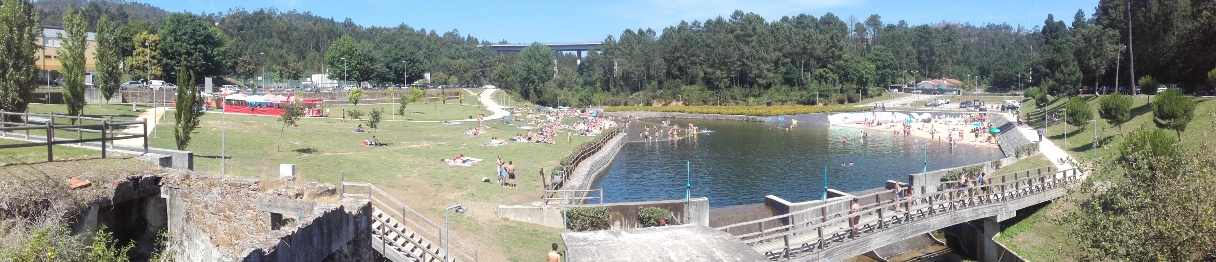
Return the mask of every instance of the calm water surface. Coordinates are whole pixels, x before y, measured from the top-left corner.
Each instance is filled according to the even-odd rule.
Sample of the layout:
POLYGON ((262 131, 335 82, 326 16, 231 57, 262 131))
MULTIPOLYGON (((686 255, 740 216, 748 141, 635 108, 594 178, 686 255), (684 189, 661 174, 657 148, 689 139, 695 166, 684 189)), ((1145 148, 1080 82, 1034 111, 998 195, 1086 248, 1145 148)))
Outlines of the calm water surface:
POLYGON ((895 137, 889 132, 871 132, 866 142, 859 139, 861 129, 815 125, 801 125, 788 131, 782 125, 739 121, 674 119, 674 123, 686 127, 689 122, 713 133, 702 134, 693 139, 674 141, 645 142, 637 136, 643 125, 649 126, 662 120, 650 120, 632 123, 627 143, 595 187, 604 189, 604 202, 622 202, 683 199, 685 194, 686 162, 690 163, 691 190, 693 197, 708 197, 712 207, 759 203, 769 194, 795 202, 819 199, 823 191, 825 166, 828 187, 845 192, 880 187, 885 180, 907 180, 907 174, 921 173, 927 149, 928 170, 933 170, 968 165, 995 160, 1004 157, 997 148, 960 145, 952 148, 946 143, 929 142, 912 137, 895 137), (841 165, 853 161, 851 167, 841 165), (848 139, 847 145, 842 144, 842 139, 848 139))

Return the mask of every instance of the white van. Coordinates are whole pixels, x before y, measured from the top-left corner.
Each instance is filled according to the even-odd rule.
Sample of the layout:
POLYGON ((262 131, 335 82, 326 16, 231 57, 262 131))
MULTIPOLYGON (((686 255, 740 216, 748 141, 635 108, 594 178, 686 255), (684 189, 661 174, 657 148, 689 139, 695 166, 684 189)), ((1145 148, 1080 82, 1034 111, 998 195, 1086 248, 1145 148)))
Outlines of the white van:
POLYGON ((166 82, 162 80, 148 80, 149 84, 148 84, 151 89, 158 90, 166 86, 166 82))

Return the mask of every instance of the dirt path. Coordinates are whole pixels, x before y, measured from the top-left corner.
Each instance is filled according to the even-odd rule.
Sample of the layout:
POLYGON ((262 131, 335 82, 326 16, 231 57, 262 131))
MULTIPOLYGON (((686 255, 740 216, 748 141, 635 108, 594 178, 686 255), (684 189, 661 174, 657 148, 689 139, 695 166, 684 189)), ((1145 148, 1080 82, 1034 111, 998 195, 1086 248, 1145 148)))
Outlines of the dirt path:
MULTIPOLYGON (((135 121, 142 121, 146 120, 148 124, 147 132, 145 135, 151 136, 155 132, 154 130, 160 118, 165 114, 169 107, 159 107, 155 108, 147 109, 136 118, 135 121)), ((124 139, 115 141, 116 144, 120 145, 129 146, 142 147, 144 140, 141 138, 131 138, 129 139, 124 139)), ((121 132, 128 133, 139 133, 144 132, 143 127, 132 127, 124 130, 121 132)))

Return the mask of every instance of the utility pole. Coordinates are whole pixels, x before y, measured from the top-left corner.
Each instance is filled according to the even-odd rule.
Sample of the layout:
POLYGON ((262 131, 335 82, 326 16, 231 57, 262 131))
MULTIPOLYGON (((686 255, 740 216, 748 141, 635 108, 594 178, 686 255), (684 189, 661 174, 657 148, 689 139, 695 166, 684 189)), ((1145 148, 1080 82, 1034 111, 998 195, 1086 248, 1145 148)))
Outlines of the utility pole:
POLYGON ((1131 74, 1131 85, 1133 95, 1137 94, 1138 91, 1136 87, 1136 80, 1134 72, 1134 53, 1133 40, 1131 20, 1132 21, 1130 0, 1126 1, 1127 13, 1127 19, 1128 41, 1129 63, 1129 70, 1131 74))

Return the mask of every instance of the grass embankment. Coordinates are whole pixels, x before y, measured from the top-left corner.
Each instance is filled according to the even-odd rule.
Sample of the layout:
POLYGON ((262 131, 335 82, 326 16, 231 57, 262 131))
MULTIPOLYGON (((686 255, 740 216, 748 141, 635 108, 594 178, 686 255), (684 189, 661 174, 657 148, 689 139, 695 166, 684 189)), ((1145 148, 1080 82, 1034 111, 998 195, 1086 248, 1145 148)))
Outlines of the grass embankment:
MULTIPOLYGON (((1071 238, 1073 227, 1061 223, 1060 218, 1068 212, 1075 211, 1076 203, 1086 197, 1081 195, 1070 195, 1066 201, 1055 201, 1036 210, 1027 209, 1019 212, 1024 218, 1004 222, 1002 233, 997 239, 1025 259, 1032 261, 1075 261, 1079 259, 1073 255, 1080 251, 1080 244, 1071 238)), ((1098 116, 1097 111, 1099 96, 1081 96, 1073 99, 1085 99, 1098 119, 1096 132, 1092 123, 1081 128, 1068 125, 1062 120, 1047 125, 1045 137, 1077 159, 1087 159, 1095 155, 1100 158, 1109 159, 1117 156, 1117 151, 1123 141, 1123 135, 1142 127, 1153 125, 1153 115, 1148 95, 1133 96, 1132 117, 1121 129, 1108 124, 1098 116), (1093 145, 1095 134, 1102 145, 1096 149, 1093 145), (1067 140, 1064 136, 1067 128, 1067 140)), ((1180 145, 1185 148, 1200 150, 1201 145, 1208 141, 1216 114, 1216 103, 1211 102, 1211 98, 1194 98, 1197 103, 1194 119, 1182 134, 1180 145)), ((1018 98, 1023 102, 1022 117, 1024 121, 1027 114, 1031 117, 1029 124, 1036 128, 1043 128, 1045 123, 1043 112, 1030 101, 1018 98)), ((1062 109, 1068 98, 1055 98, 1045 107, 1049 113, 1062 109)), ((1048 161, 1030 159, 1023 160, 1014 166, 1029 161, 1048 161)), ((1026 164, 1032 166, 1038 164, 1026 164)))
MULTIPOLYGON (((497 205, 528 205, 539 200, 542 191, 538 171, 543 167, 547 176, 578 145, 594 137, 574 136, 571 143, 559 137, 556 144, 537 144, 511 143, 502 147, 483 147, 493 137, 506 138, 531 131, 518 129, 518 125, 502 125, 496 120, 487 120, 487 124, 497 127, 480 136, 472 136, 462 133, 477 124, 470 122, 449 126, 437 122, 441 120, 460 120, 492 113, 481 107, 457 104, 453 99, 446 104, 412 103, 406 107, 406 115, 391 116, 393 104, 334 105, 330 110, 330 118, 303 118, 297 127, 283 127, 278 117, 206 113, 187 150, 195 152, 195 168, 199 171, 220 173, 221 130, 226 129, 227 174, 254 177, 277 177, 279 164, 296 164, 298 180, 337 183, 343 173, 347 181, 372 182, 433 221, 442 222, 444 208, 458 203, 470 209, 469 213, 451 216, 451 232, 478 248, 481 261, 528 261, 547 252, 550 243, 560 242, 560 229, 500 219, 496 214, 497 205), (504 161, 513 161, 518 169, 517 188, 503 188, 493 182, 483 183, 481 178, 495 179, 494 158, 501 155, 504 161), (374 107, 385 111, 378 129, 367 127, 367 114, 360 120, 340 119, 342 109, 357 109, 368 114, 374 107), (439 160, 452 158, 459 154, 485 160, 481 163, 470 167, 449 166, 439 160), (368 147, 362 146, 362 140, 370 140, 373 136, 389 146, 368 147), (359 134, 352 131, 361 123, 368 133, 359 134)), ((174 148, 172 110, 159 125, 160 136, 149 141, 152 147, 174 148)), ((46 108, 40 110, 66 112, 60 104, 58 109, 46 108)), ((115 114, 127 114, 116 109, 115 114)), ((86 114, 94 113, 86 108, 86 114)))

